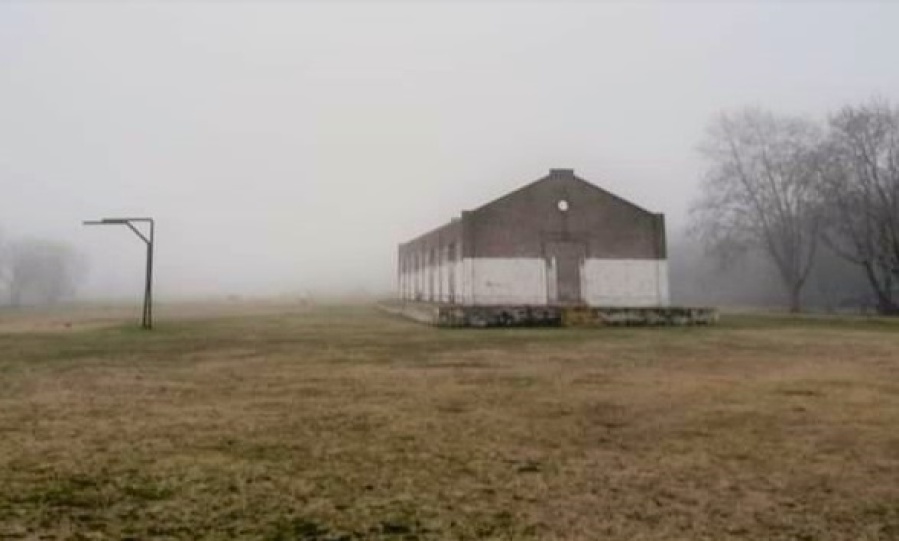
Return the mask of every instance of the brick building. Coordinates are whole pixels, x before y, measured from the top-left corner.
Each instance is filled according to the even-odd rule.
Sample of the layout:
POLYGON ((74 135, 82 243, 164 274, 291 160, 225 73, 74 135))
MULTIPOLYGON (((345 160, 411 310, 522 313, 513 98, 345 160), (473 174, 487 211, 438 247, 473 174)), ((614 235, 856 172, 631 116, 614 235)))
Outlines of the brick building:
POLYGON ((467 305, 569 305, 649 307, 669 305, 664 215, 647 211, 575 176, 573 170, 553 169, 547 176, 471 211, 462 212, 461 217, 399 246, 398 266, 399 295, 401 299, 467 305))

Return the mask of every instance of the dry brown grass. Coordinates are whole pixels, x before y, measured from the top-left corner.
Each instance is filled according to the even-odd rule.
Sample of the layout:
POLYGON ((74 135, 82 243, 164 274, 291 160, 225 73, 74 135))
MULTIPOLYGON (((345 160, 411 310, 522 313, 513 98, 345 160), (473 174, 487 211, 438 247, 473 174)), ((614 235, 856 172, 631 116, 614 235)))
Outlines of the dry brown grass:
POLYGON ((0 333, 0 538, 219 539, 899 539, 899 324, 848 320, 728 317, 716 328, 439 330, 382 315, 369 306, 294 309, 288 313, 162 322, 152 334, 122 326, 71 333, 0 333))

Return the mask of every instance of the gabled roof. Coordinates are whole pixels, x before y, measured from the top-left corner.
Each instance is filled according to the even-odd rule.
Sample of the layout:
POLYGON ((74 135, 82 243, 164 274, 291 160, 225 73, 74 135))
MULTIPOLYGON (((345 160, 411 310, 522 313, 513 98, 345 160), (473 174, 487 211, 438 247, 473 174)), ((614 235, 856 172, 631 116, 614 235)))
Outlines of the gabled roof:
MULTIPOLYGON (((550 169, 549 174, 501 196, 465 213, 477 213, 499 203, 519 196, 523 193, 542 183, 564 180, 574 181, 603 196, 630 207, 639 212, 649 215, 658 215, 623 198, 575 175, 574 169, 550 169)), ((417 236, 412 239, 401 244, 401 246, 413 243, 438 231, 451 226, 457 221, 456 217, 442 225, 417 236)))
POLYGON ((581 178, 576 176, 573 169, 550 169, 549 174, 482 205, 469 212, 478 212, 483 210, 498 203, 515 197, 541 183, 566 179, 573 180, 604 196, 615 200, 644 213, 649 214, 656 214, 640 206, 594 184, 581 178))

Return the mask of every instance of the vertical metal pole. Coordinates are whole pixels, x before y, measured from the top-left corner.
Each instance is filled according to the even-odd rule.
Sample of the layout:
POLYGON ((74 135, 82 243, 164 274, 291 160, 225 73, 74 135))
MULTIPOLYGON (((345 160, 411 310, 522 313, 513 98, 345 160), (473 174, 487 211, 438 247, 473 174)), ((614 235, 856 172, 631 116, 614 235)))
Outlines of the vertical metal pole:
POLYGON ((147 311, 147 319, 151 325, 147 329, 153 329, 153 253, 156 248, 155 240, 156 230, 156 223, 152 220, 150 220, 150 276, 147 280, 147 295, 150 299, 147 311))
POLYGON ((152 289, 153 267, 154 245, 154 223, 151 219, 150 224, 150 232, 149 241, 147 244, 147 258, 146 281, 144 307, 144 321, 143 326, 147 329, 152 329, 153 325, 152 320, 152 289))

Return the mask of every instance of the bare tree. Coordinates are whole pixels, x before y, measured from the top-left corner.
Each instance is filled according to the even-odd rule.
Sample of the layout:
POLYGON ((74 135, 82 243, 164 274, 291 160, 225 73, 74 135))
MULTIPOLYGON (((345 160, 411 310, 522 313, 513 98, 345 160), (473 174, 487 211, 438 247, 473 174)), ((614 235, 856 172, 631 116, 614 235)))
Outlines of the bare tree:
POLYGON ((819 237, 818 191, 815 187, 819 174, 820 130, 811 122, 802 118, 779 116, 757 109, 747 109, 734 114, 720 114, 708 127, 705 140, 700 149, 709 165, 703 184, 703 193, 692 209, 693 226, 709 250, 725 257, 755 249, 761 250, 774 264, 788 297, 790 310, 797 313, 801 308, 801 294, 812 267, 819 237))
POLYGON ((838 254, 862 268, 876 298, 879 312, 889 314, 899 314, 899 216, 899 109, 883 101, 873 101, 868 104, 846 107, 830 118, 830 132, 826 146, 827 156, 822 193, 832 219, 828 220, 824 233, 825 242, 838 254))
POLYGON ((45 304, 52 304, 74 293, 75 287, 82 274, 82 266, 75 252, 67 246, 57 242, 38 240, 23 240, 11 244, 5 252, 5 279, 11 306, 19 306, 26 303, 45 304))

